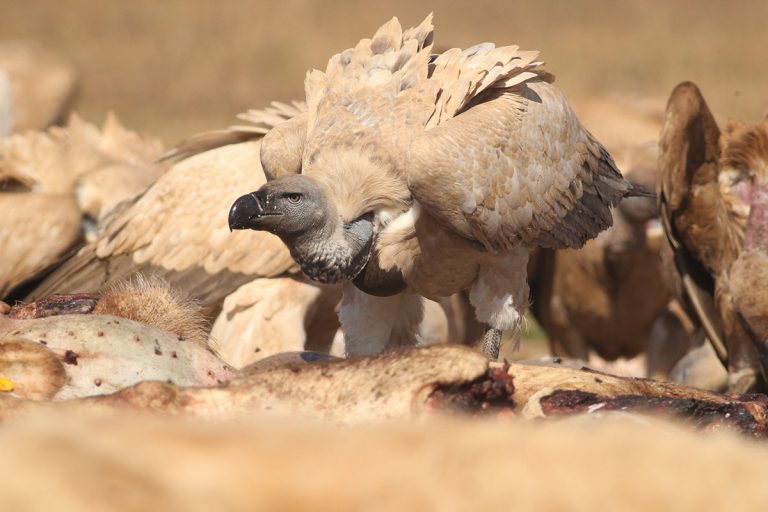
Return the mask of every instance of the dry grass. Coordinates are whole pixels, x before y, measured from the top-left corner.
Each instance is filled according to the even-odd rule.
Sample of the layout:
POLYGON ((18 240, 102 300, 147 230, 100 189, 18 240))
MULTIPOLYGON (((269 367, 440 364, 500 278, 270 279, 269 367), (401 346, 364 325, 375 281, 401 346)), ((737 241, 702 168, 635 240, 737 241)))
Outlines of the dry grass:
POLYGON ((435 11, 439 46, 467 46, 485 39, 539 50, 568 95, 599 94, 615 91, 666 96, 676 83, 689 78, 699 83, 718 116, 758 119, 768 111, 768 47, 765 43, 764 21, 768 18, 768 2, 723 0, 661 2, 594 0, 563 2, 536 0, 499 1, 475 0, 465 2, 436 0, 424 6, 412 1, 369 2, 346 0, 327 1, 207 0, 133 0, 129 2, 78 0, 0 0, 0 33, 4 39, 37 39, 73 61, 83 74, 79 108, 87 119, 98 121, 112 108, 128 126, 160 135, 170 142, 192 133, 230 123, 235 113, 277 99, 286 100, 302 96, 304 71, 312 67, 323 67, 330 55, 355 43, 391 16, 398 15, 405 25, 418 22, 430 9, 435 11))

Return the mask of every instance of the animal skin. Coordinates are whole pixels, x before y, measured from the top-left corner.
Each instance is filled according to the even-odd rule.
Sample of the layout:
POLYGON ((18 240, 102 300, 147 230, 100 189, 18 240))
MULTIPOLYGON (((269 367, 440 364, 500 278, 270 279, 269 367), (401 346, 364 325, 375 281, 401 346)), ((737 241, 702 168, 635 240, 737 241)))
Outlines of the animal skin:
POLYGON ((53 296, 36 302, 15 305, 0 313, 0 375, 14 396, 35 400, 58 400, 112 393, 143 380, 157 380, 185 385, 218 384, 235 376, 236 372, 221 361, 207 344, 208 339, 199 310, 193 303, 182 298, 159 280, 135 279, 113 287, 102 294, 78 294, 53 296))
POLYGON ((377 353, 387 348, 415 343, 419 315, 408 296, 443 297, 467 290, 479 321, 487 325, 486 354, 495 359, 502 330, 510 330, 517 340, 529 293, 526 272, 529 247, 577 248, 612 224, 610 208, 634 190, 618 171, 609 153, 583 128, 561 93, 551 83, 554 77, 542 69, 536 53, 485 43, 466 50, 452 49, 438 55, 431 55, 433 28, 430 16, 417 26, 404 32, 396 18, 381 27, 374 36, 331 58, 325 71, 312 70, 305 79, 308 110, 265 136, 260 157, 269 183, 237 200, 230 211, 230 227, 274 232, 285 242, 304 273, 318 282, 343 284, 344 294, 340 315, 349 355, 377 353))
POLYGON ((658 191, 660 208, 667 238, 663 253, 669 286, 681 299, 698 328, 702 330, 729 371, 728 387, 736 392, 764 386, 768 376, 768 324, 768 304, 763 286, 768 280, 768 261, 765 212, 768 205, 768 120, 751 126, 735 121, 721 131, 696 84, 685 82, 674 88, 668 103, 660 144, 660 167, 662 175, 658 191))

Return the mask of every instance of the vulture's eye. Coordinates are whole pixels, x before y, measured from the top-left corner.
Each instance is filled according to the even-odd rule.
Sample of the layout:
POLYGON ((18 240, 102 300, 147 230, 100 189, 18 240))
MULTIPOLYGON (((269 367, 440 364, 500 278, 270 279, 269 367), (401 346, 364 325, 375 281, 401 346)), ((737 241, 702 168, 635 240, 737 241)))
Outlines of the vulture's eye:
POLYGON ((286 196, 288 200, 291 204, 297 204, 301 201, 302 197, 302 195, 298 193, 291 193, 286 196))

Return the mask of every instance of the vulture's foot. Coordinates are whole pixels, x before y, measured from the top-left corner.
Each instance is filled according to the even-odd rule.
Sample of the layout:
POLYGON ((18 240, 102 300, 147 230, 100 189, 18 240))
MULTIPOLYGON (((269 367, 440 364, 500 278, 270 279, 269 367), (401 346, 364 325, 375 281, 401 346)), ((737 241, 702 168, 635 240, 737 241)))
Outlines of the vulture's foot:
POLYGON ((755 392, 758 383, 757 372, 754 368, 746 368, 744 369, 737 370, 729 372, 727 390, 729 393, 744 394, 755 392))
POLYGON ((483 340, 483 353, 491 360, 497 360, 499 355, 502 331, 486 325, 486 331, 483 340))

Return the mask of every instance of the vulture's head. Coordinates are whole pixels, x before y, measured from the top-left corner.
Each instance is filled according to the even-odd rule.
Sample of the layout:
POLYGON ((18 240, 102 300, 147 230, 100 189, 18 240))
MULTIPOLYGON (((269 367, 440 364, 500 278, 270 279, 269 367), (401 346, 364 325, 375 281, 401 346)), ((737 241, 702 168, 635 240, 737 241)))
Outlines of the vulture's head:
POLYGON ((242 196, 235 201, 229 212, 229 229, 249 229, 267 231, 279 236, 288 247, 305 274, 312 279, 324 283, 339 283, 352 280, 363 290, 376 295, 389 294, 401 290, 404 285, 398 272, 385 272, 376 265, 368 265, 372 255, 375 238, 374 212, 366 212, 347 220, 339 213, 326 188, 313 178, 305 175, 293 175, 275 179, 265 184, 259 190, 242 196))
POLYGON ((322 231, 334 211, 324 192, 316 181, 304 176, 297 175, 284 177, 268 182, 256 191, 242 196, 235 201, 229 212, 229 229, 251 229, 271 232, 288 243, 300 237, 322 231))

